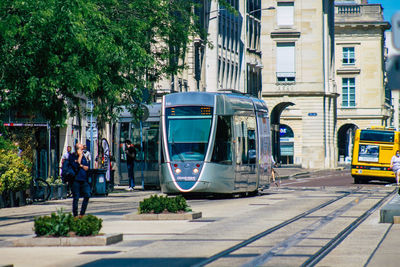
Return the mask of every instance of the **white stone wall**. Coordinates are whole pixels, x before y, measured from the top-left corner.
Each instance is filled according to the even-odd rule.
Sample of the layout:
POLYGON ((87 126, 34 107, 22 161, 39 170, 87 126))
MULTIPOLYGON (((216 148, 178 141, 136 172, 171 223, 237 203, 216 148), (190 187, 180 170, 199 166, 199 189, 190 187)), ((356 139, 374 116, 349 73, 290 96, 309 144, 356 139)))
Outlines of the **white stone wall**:
MULTIPOLYGON (((294 163, 306 168, 331 168, 336 166, 335 126, 336 98, 335 89, 333 85, 333 71, 332 67, 333 58, 330 47, 330 40, 334 38, 329 31, 329 15, 323 9, 323 1, 302 0, 294 2, 295 15, 293 28, 279 28, 276 22, 276 12, 264 12, 262 28, 263 72, 263 98, 267 103, 271 111, 280 103, 290 102, 294 105, 284 110, 279 123, 286 124, 292 128, 294 133, 294 163), (276 44, 280 42, 295 42, 295 61, 296 81, 292 83, 278 83, 276 77, 276 44)), ((272 4, 276 6, 276 1, 272 4)))

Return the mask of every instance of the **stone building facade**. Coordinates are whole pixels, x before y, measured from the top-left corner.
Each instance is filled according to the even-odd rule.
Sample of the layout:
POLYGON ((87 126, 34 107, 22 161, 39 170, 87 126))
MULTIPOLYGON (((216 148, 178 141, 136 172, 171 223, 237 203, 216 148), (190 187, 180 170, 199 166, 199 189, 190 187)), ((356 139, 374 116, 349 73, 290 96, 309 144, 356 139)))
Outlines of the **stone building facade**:
POLYGON ((236 14, 228 11, 226 7, 220 5, 217 0, 202 0, 200 5, 195 11, 200 20, 200 24, 208 34, 208 40, 211 45, 205 44, 205 41, 197 37, 193 38, 192 42, 188 45, 185 60, 187 67, 182 73, 159 82, 156 87, 158 97, 171 92, 202 91, 214 92, 221 91, 233 91, 251 94, 255 96, 260 96, 261 90, 261 68, 262 70, 260 37, 261 31, 261 0, 231 0, 225 1, 229 4, 236 10, 236 14))
POLYGON ((310 0, 276 0, 263 2, 263 4, 276 6, 275 12, 263 12, 261 40, 263 68, 262 77, 262 97, 267 103, 271 111, 271 124, 274 147, 273 152, 276 160, 285 163, 300 165, 305 168, 331 168, 335 166, 337 157, 336 142, 336 112, 338 95, 335 84, 334 75, 334 2, 327 0, 318 1, 310 0), (288 132, 293 133, 283 140, 280 136, 284 136, 288 132))
POLYGON ((355 129, 359 128, 363 129, 373 126, 390 126, 390 120, 392 113, 390 102, 390 92, 386 86, 385 59, 387 55, 385 47, 385 30, 390 29, 390 24, 383 19, 382 6, 378 4, 368 4, 368 1, 356 0, 352 1, 335 1, 335 43, 336 81, 339 95, 337 117, 338 158, 339 162, 349 161, 351 157, 352 139, 355 129))
POLYGON ((400 129, 400 69, 400 49, 396 49, 393 45, 392 38, 392 31, 385 31, 385 44, 388 51, 387 60, 385 66, 387 74, 387 87, 391 93, 391 101, 393 108, 393 116, 391 124, 395 129, 400 129))

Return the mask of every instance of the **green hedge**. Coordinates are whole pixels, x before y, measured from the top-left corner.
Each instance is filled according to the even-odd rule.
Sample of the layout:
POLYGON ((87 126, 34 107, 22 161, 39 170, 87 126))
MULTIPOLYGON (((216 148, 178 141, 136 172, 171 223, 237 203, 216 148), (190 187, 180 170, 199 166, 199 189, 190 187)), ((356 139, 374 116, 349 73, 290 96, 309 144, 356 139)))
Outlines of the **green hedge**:
POLYGON ((146 213, 154 213, 158 214, 166 211, 174 213, 177 213, 178 211, 182 211, 186 212, 191 210, 188 205, 185 198, 182 196, 171 197, 163 196, 153 195, 145 199, 139 203, 139 214, 146 213))
POLYGON ((98 234, 102 226, 102 219, 96 217, 92 215, 86 215, 81 218, 75 217, 70 213, 66 213, 62 210, 58 210, 57 213, 53 213, 49 216, 36 217, 34 221, 34 231, 37 236, 54 236, 52 237, 68 236, 72 234, 79 236, 94 236, 98 234))

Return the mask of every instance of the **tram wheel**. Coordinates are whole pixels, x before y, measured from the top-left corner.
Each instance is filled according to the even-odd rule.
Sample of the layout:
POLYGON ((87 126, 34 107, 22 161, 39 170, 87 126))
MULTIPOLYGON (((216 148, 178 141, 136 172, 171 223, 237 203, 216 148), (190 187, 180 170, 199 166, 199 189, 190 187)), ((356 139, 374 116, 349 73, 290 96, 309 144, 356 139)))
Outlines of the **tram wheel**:
POLYGON ((353 179, 354 177, 354 183, 356 184, 360 184, 361 182, 361 178, 359 177, 354 176, 353 179))

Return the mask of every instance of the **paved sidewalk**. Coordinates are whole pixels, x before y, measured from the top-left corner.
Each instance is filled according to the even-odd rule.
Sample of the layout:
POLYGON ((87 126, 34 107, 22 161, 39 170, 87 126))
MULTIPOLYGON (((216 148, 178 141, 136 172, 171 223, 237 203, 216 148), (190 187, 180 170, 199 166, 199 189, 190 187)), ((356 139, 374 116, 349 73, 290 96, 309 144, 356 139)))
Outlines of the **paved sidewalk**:
POLYGON ((300 168, 284 167, 277 167, 279 168, 274 168, 278 173, 281 179, 294 178, 298 176, 308 174, 319 170, 317 169, 304 169, 300 168))
MULTIPOLYGON (((160 239, 166 239, 204 226, 207 222, 188 223, 184 221, 140 222, 125 221, 122 215, 137 211, 138 204, 142 199, 160 191, 143 191, 137 186, 133 192, 126 191, 128 186, 116 186, 117 192, 111 194, 107 197, 97 197, 91 198, 88 212, 104 219, 102 232, 106 234, 117 233, 124 233, 124 242, 118 245, 103 247, 75 247, 67 248, 53 247, 31 248, 11 248, 9 240, 33 234, 33 217, 41 215, 46 215, 63 207, 67 211, 71 211, 72 199, 58 200, 15 208, 0 209, 0 266, 12 265, 17 266, 75 266, 89 262, 111 254, 116 251, 129 253, 145 243, 151 243, 160 239)), ((379 210, 365 224, 369 227, 359 228, 360 236, 370 234, 371 229, 380 228, 387 233, 385 237, 370 257, 368 266, 399 266, 400 256, 398 252, 398 246, 400 242, 400 225, 378 224, 376 222, 379 215, 379 210)), ((294 178, 314 172, 319 170, 307 170, 299 168, 277 168, 281 179, 294 178)), ((218 206, 211 209, 201 210, 209 214, 210 218, 219 216, 225 212, 238 212, 235 207, 218 206)), ((252 198, 243 198, 243 201, 248 201, 252 198)), ((355 266, 349 264, 346 266, 355 266)), ((351 250, 347 253, 351 254, 351 250)))

